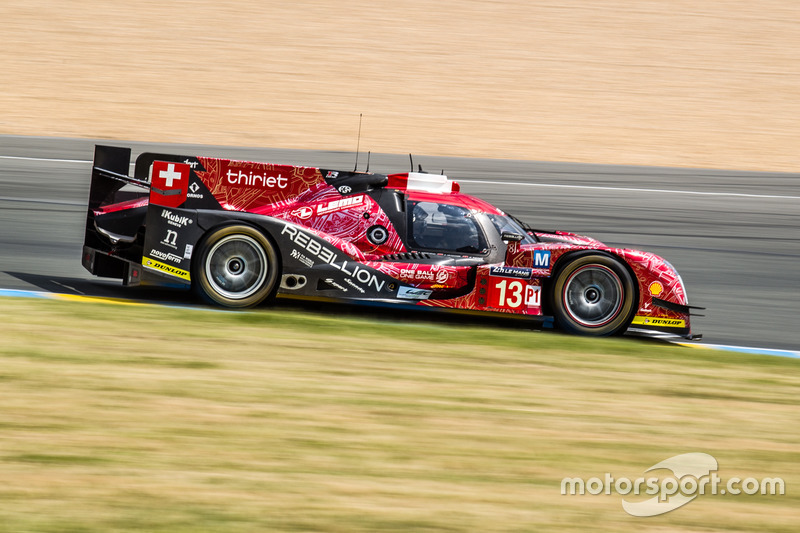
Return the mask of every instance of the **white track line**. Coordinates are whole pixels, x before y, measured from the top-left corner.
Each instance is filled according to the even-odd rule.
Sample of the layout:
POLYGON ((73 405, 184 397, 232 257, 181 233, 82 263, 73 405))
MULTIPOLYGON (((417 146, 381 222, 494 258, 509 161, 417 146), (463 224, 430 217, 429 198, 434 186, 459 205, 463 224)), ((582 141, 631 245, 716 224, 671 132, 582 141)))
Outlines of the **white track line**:
MULTIPOLYGON (((776 195, 753 194, 722 192, 692 191, 664 189, 657 189, 579 185, 538 183, 481 180, 458 179, 459 183, 512 186, 590 190, 625 192, 635 192, 708 196, 745 198, 800 200, 800 196, 776 195)), ((0 159, 73 163, 86 164, 91 164, 93 161, 83 160, 56 159, 16 156, 6 156, 0 155, 0 159)))
POLYGON ((84 207, 88 204, 84 200, 84 202, 61 200, 55 200, 35 198, 25 198, 0 196, 0 202, 16 202, 27 203, 50 204, 56 205, 77 206, 84 207))
MULTIPOLYGON (((14 160, 31 161, 54 162, 72 163, 83 164, 91 164, 94 162, 91 160, 76 160, 66 159, 44 158, 29 157, 17 156, 10 156, 0 155, 0 159, 14 160)), ((129 164, 134 167, 135 163, 133 162, 129 164)))
MULTIPOLYGON (((638 192, 651 193, 725 197, 771 199, 800 200, 800 196, 772 195, 719 192, 692 191, 663 189, 657 189, 579 185, 518 182, 460 179, 459 183, 512 186, 523 186, 530 187, 609 191, 624 192, 638 192)), ((0 155, 0 159, 72 163, 91 164, 93 161, 83 160, 56 159, 16 156, 6 156, 0 155)))
POLYGON ((650 189, 619 187, 588 186, 584 185, 553 184, 537 183, 496 181, 482 180, 457 179, 457 183, 467 183, 497 185, 503 185, 558 188, 616 191, 658 193, 711 196, 739 197, 743 198, 800 199, 800 196, 766 195, 737 193, 717 192, 690 191, 659 189, 650 189))
POLYGON ((32 161, 59 162, 68 163, 72 163, 89 164, 93 161, 83 160, 56 159, 46 158, 27 157, 17 156, 6 156, 0 155, 0 159, 2 159, 32 161))

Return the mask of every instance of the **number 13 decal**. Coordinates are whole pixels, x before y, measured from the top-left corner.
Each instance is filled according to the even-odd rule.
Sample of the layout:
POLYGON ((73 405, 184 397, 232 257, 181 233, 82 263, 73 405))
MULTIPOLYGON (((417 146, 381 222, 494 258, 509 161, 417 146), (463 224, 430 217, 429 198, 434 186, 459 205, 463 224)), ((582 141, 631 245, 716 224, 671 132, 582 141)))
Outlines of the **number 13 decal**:
POLYGON ((495 308, 517 309, 524 305, 527 307, 540 307, 541 303, 541 287, 529 285, 519 280, 514 280, 502 279, 493 283, 488 305, 495 308))

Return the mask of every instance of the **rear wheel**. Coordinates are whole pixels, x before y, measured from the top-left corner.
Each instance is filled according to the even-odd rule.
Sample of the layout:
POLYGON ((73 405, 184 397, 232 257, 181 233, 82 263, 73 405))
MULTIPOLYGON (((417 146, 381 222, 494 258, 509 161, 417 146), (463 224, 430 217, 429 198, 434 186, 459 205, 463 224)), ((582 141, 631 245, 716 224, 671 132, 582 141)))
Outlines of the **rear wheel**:
POLYGON ((226 307, 241 308, 257 305, 273 294, 278 279, 280 267, 277 252, 267 237, 252 227, 240 225, 233 225, 220 228, 212 232, 205 238, 200 246, 200 252, 194 268, 195 288, 200 295, 209 301, 226 307))
POLYGON ((595 253, 576 257, 557 272, 553 285, 552 300, 555 320, 562 329, 575 333, 593 336, 608 336, 624 332, 630 323, 635 312, 638 295, 632 276, 620 262, 609 256, 595 253))

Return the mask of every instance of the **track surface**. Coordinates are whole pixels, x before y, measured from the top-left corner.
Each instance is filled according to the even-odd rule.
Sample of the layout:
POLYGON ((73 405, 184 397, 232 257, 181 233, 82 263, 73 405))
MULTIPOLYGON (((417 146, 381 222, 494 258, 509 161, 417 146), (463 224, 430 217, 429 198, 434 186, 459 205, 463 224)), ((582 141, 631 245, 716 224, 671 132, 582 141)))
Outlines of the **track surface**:
MULTIPOLYGON (((661 254, 677 267, 687 285, 691 304, 707 307, 706 316, 693 319, 693 330, 703 333, 705 342, 795 350, 800 348, 800 332, 796 326, 800 311, 800 174, 769 173, 415 156, 414 162, 429 172, 443 171, 462 184, 462 191, 480 196, 538 228, 568 230, 591 235, 611 245, 638 248, 661 254)), ((95 295, 186 300, 186 295, 125 289, 115 283, 94 279, 80 266, 85 204, 88 195, 89 173, 95 140, 0 136, 0 288, 38 290, 95 295)), ((143 151, 205 155, 347 169, 354 167, 354 153, 238 148, 99 141, 106 144, 133 147, 134 156, 143 151)), ((372 154, 370 169, 379 172, 408 170, 408 155, 372 154)), ((367 155, 361 153, 359 168, 364 169, 367 155)))

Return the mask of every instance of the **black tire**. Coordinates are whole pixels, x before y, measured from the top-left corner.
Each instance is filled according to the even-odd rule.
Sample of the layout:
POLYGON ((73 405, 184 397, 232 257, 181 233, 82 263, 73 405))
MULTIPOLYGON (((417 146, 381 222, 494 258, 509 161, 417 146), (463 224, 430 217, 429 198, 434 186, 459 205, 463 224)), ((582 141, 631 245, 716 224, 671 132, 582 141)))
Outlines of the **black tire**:
POLYGON ((630 324, 638 306, 638 292, 632 276, 625 266, 614 258, 603 254, 591 253, 570 260, 557 272, 552 287, 551 298, 555 320, 559 327, 568 332, 591 336, 608 336, 623 333, 630 324))
POLYGON ((214 230, 203 239, 193 268, 194 288, 199 295, 211 303, 232 308, 245 308, 257 305, 273 295, 280 272, 280 263, 275 247, 265 235, 251 227, 243 225, 231 225, 214 230))

